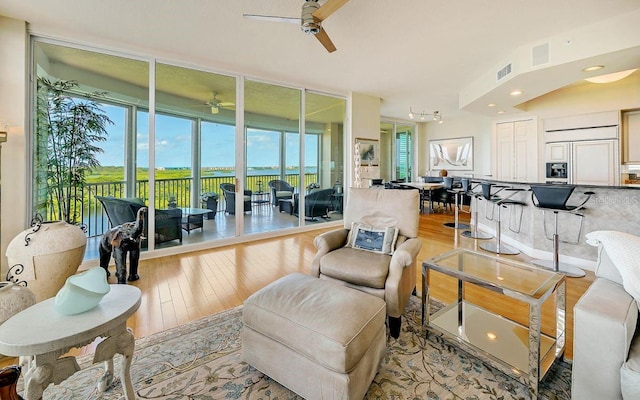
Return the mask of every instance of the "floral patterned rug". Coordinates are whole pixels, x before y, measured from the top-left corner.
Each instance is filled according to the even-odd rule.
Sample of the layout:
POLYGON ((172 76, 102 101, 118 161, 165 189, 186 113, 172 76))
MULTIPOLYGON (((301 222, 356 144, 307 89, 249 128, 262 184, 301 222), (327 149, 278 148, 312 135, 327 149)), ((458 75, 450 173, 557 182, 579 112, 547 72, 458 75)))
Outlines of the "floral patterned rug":
MULTIPOLYGON (((242 361, 241 350, 242 307, 238 307, 136 341, 136 348, 131 372, 133 384, 139 399, 250 399, 271 400, 300 399, 296 395, 242 361)), ((413 297, 403 316, 402 332, 398 339, 388 338, 387 354, 367 394, 365 399, 464 399, 527 399, 527 389, 523 384, 483 364, 476 358, 432 333, 425 339, 420 323, 420 299, 413 297)), ((103 372, 102 363, 91 365, 92 357, 88 355, 77 359, 83 369, 58 386, 49 385, 43 399, 123 399, 119 378, 103 393, 98 392, 95 383, 103 372)), ((539 399, 570 399, 571 365, 560 361, 548 373, 541 384, 539 399)), ((118 354, 115 363, 115 374, 119 374, 120 359, 118 354)))

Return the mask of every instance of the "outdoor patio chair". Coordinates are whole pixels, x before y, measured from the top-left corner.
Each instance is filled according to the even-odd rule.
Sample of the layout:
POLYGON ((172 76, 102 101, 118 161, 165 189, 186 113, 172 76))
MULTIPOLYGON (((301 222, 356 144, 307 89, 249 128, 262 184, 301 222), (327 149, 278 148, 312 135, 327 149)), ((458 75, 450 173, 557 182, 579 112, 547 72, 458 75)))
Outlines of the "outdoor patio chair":
POLYGON ((293 195, 295 190, 290 184, 283 180, 272 180, 268 182, 268 185, 271 189, 271 195, 272 205, 277 206, 279 200, 293 199, 293 195))
MULTIPOLYGON (((235 205, 236 193, 235 184, 227 183, 223 183, 219 185, 223 192, 225 200, 225 212, 231 215, 235 215, 235 205)), ((251 201, 252 191, 250 190, 244 190, 244 198, 243 196, 244 204, 243 212, 248 212, 252 211, 251 201)))
MULTIPOLYGON (((145 206, 144 200, 137 198, 122 198, 95 196, 96 199, 100 201, 109 221, 110 228, 129 222, 135 221, 137 212, 141 208, 145 206)), ((158 244, 174 240, 178 240, 182 244, 182 210, 179 208, 171 208, 167 209, 155 209, 155 243, 158 244)), ((144 221, 142 247, 147 247, 148 227, 148 213, 144 212, 144 221)))

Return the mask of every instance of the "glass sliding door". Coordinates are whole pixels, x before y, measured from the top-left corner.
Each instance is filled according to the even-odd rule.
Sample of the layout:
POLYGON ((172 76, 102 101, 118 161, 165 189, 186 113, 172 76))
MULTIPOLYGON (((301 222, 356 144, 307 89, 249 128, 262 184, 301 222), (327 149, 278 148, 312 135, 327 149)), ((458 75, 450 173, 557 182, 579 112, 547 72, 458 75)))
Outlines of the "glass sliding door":
POLYGON ((88 239, 85 259, 97 258, 99 237, 112 226, 128 221, 121 221, 98 200, 100 196, 122 198, 138 197, 136 190, 136 107, 148 107, 149 77, 149 66, 147 62, 60 45, 40 40, 33 40, 33 66, 36 77, 33 90, 34 96, 33 138, 32 215, 40 214, 45 221, 62 219, 86 226, 88 239), (71 131, 65 121, 86 121, 86 124, 73 124, 77 130, 71 131), (83 132, 78 142, 77 132, 83 132))
POLYGON ((344 121, 346 110, 346 103, 344 99, 306 91, 305 102, 305 141, 304 174, 306 183, 305 200, 305 224, 317 223, 341 220, 344 203, 344 176, 345 172, 344 157, 344 121))
POLYGON ((382 121, 381 122, 381 177, 386 183, 393 180, 409 182, 414 180, 413 172, 414 150, 414 139, 415 125, 413 124, 393 121, 382 121))
POLYGON ((393 151, 395 128, 395 122, 381 121, 380 138, 380 151, 381 155, 380 160, 380 179, 381 177, 385 183, 395 179, 393 168, 393 151))
POLYGON ((234 217, 236 171, 235 148, 235 78, 176 66, 158 63, 156 67, 155 159, 154 177, 155 181, 156 229, 158 245, 167 246, 179 244, 174 238, 174 226, 164 227, 167 231, 166 237, 160 233, 161 214, 171 215, 181 213, 182 242, 195 243, 236 235, 234 217))
POLYGON ((201 125, 201 136, 200 141, 201 145, 200 190, 200 207, 213 210, 213 213, 209 212, 205 217, 207 224, 215 226, 215 230, 209 227, 204 231, 208 238, 210 233, 215 238, 232 237, 236 235, 235 221, 232 215, 225 210, 234 210, 234 204, 228 204, 226 200, 230 193, 222 190, 231 184, 235 185, 237 172, 235 154, 235 124, 227 123, 219 123, 202 120, 201 125))
POLYGON ((244 210, 244 233, 248 234, 279 230, 298 226, 298 196, 304 183, 300 181, 300 142, 299 138, 301 90, 248 80, 244 81, 245 122, 245 167, 244 186, 245 190, 243 194, 249 203, 244 210))
POLYGON ((395 142, 396 178, 398 180, 403 180, 410 183, 413 179, 412 173, 413 161, 413 140, 414 126, 412 125, 397 123, 396 128, 395 142))

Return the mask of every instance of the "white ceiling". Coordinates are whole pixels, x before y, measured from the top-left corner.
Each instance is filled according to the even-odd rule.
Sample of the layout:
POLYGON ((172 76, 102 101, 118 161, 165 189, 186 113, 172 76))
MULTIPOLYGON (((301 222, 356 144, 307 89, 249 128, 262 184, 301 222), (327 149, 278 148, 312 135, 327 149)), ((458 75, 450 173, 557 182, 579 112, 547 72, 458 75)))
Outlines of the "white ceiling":
MULTIPOLYGON (((532 46, 566 34, 568 46, 580 46, 583 54, 588 54, 591 45, 594 51, 584 61, 607 62, 607 56, 599 54, 610 32, 602 32, 602 37, 592 42, 571 44, 572 35, 585 27, 598 27, 601 22, 627 15, 637 16, 639 21, 631 31, 622 32, 630 37, 632 51, 612 55, 614 61, 606 72, 631 65, 640 66, 640 1, 636 0, 369 0, 351 0, 322 24, 338 49, 330 54, 312 37, 306 35, 292 24, 254 20, 242 17, 243 13, 289 16, 299 16, 302 0, 191 0, 171 1, 145 0, 1 0, 0 14, 29 22, 31 30, 37 34, 141 56, 148 56, 219 72, 237 74, 339 94, 355 92, 381 97, 381 115, 388 117, 406 119, 410 105, 416 111, 441 111, 445 118, 466 112, 495 113, 479 107, 478 102, 486 100, 514 104, 505 89, 487 88, 475 103, 465 100, 465 111, 460 111, 461 96, 474 91, 485 76, 489 75, 524 46, 532 46)), ((581 78, 580 63, 561 62, 562 69, 550 68, 539 70, 516 82, 532 86, 518 102, 522 102, 581 78)), ((507 112, 519 112, 512 107, 507 112)))

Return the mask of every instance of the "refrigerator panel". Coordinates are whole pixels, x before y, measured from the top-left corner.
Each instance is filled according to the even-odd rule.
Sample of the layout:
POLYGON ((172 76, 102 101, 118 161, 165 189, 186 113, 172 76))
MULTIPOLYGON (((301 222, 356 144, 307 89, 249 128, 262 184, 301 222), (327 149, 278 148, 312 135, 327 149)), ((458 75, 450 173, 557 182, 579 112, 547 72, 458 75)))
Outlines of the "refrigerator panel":
POLYGON ((597 140, 591 141, 576 142, 571 144, 571 155, 570 182, 574 184, 611 186, 618 185, 618 140, 597 140))

